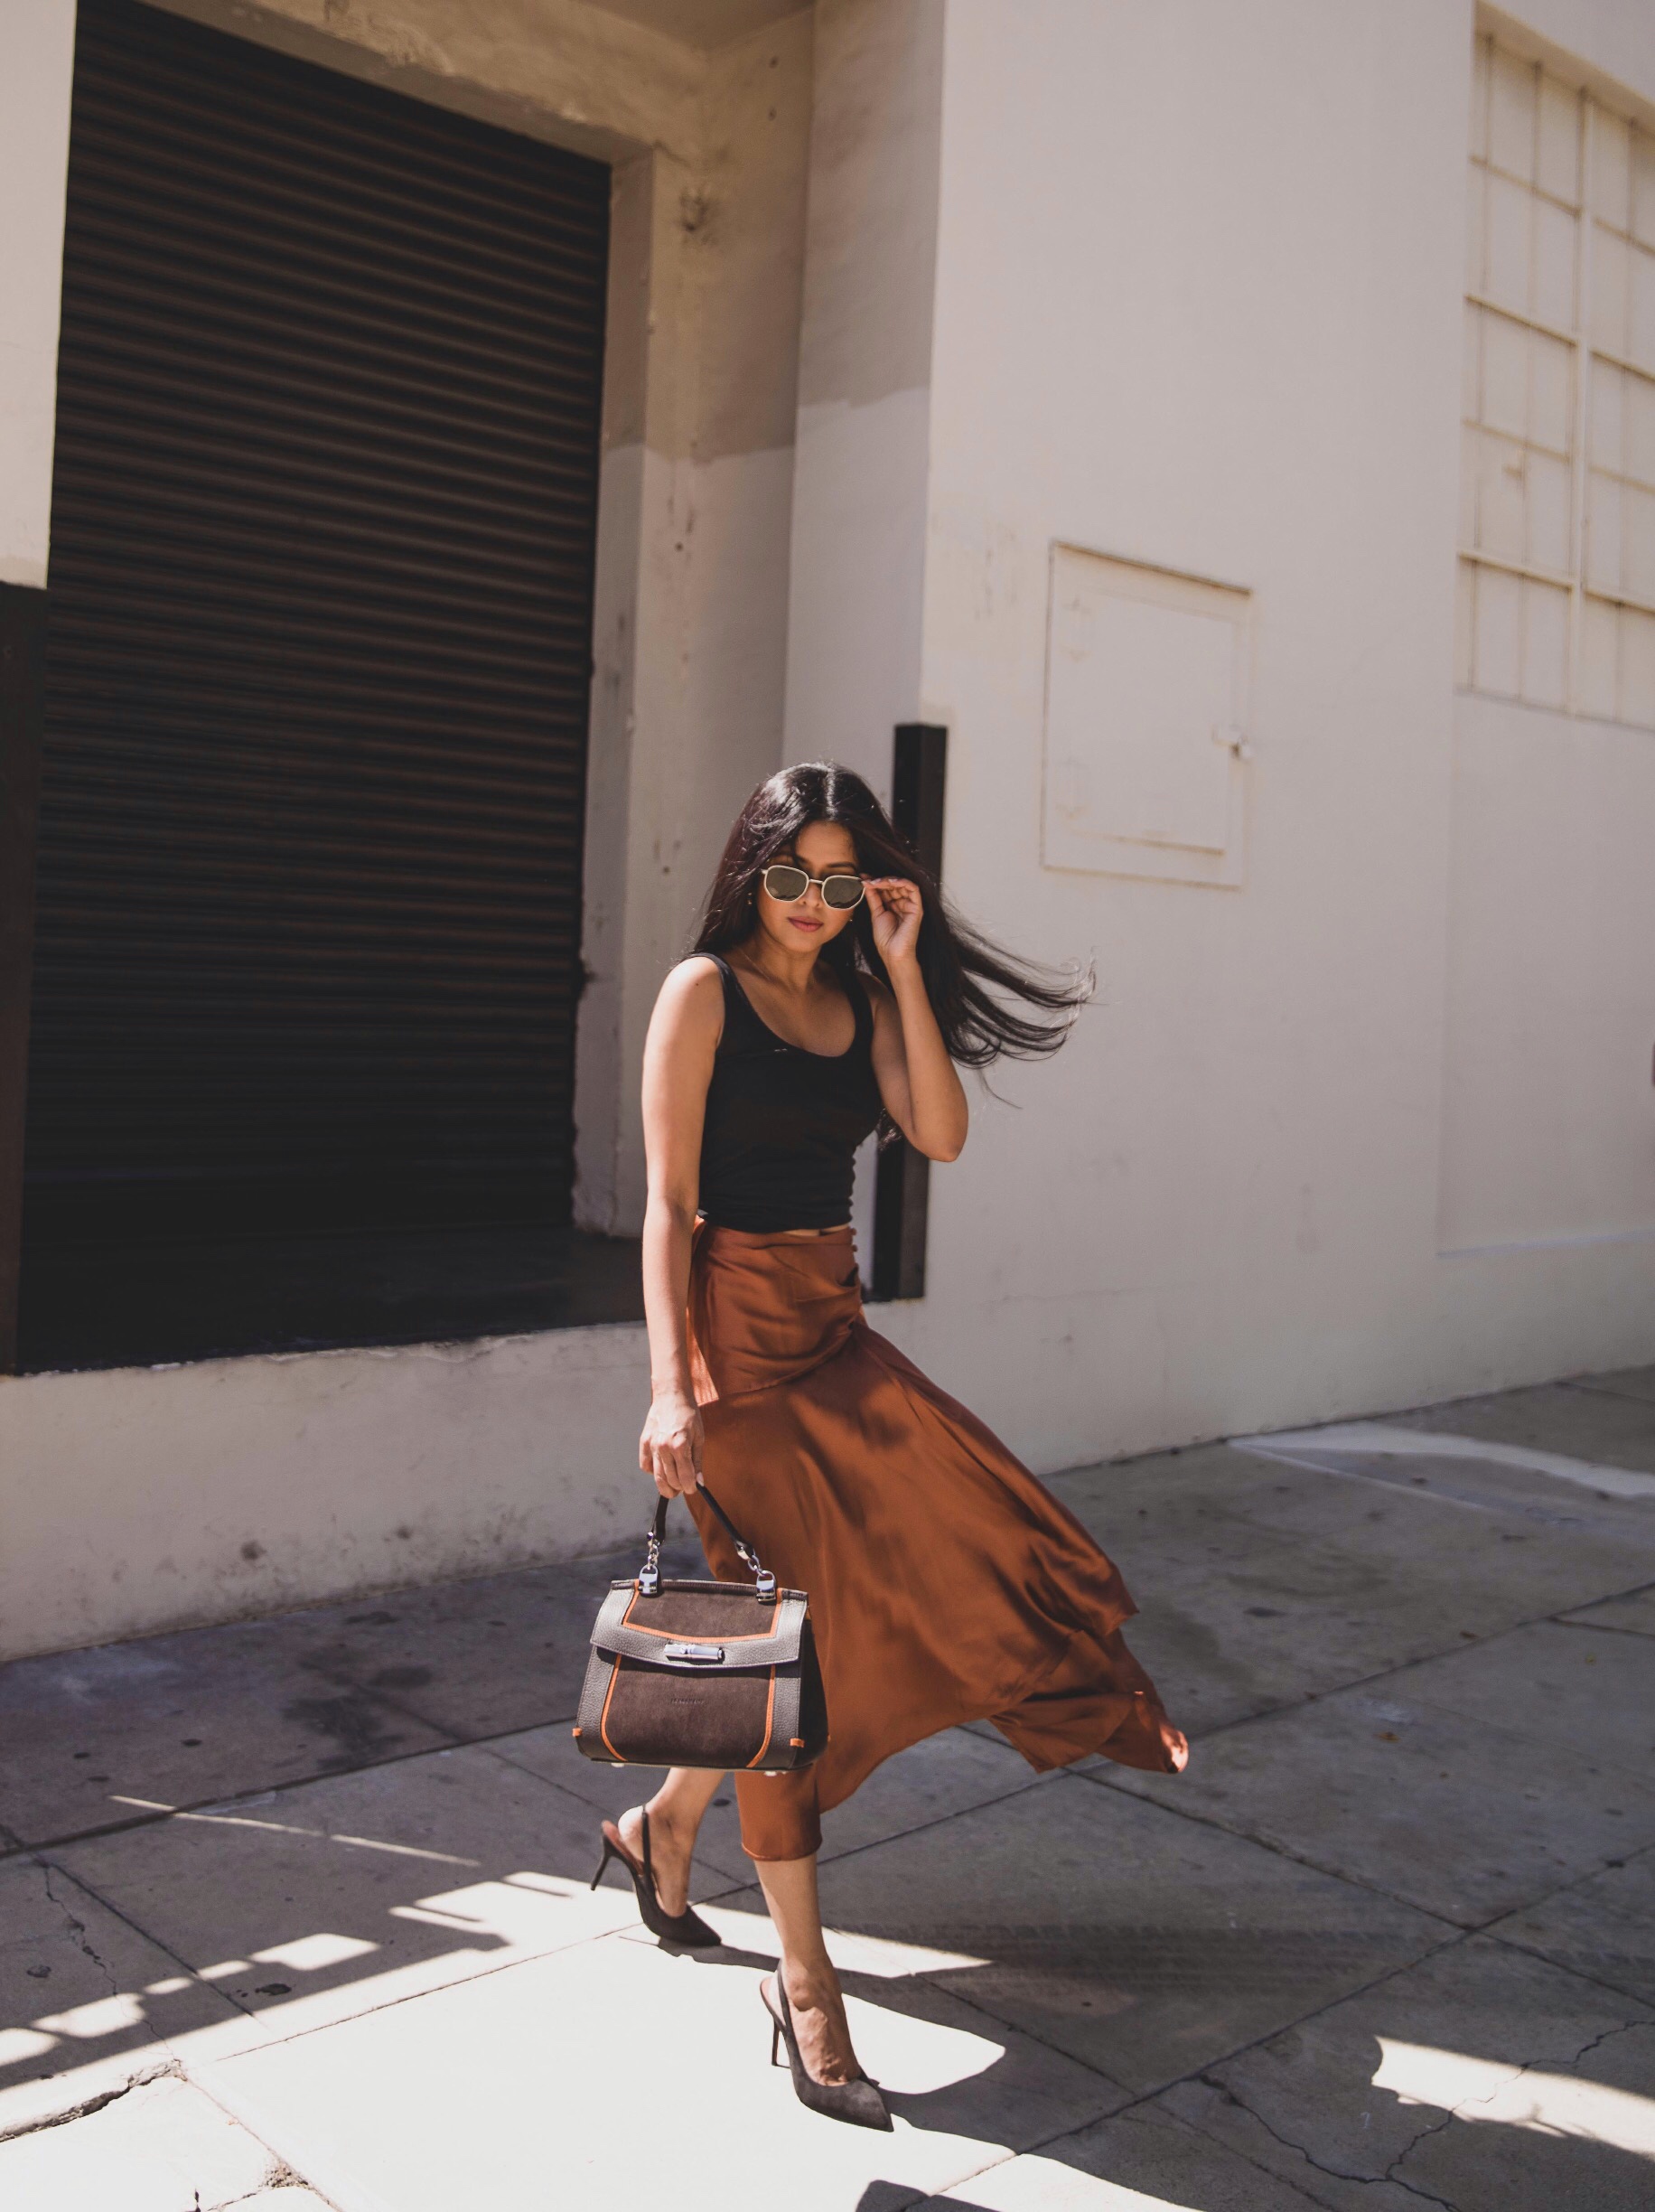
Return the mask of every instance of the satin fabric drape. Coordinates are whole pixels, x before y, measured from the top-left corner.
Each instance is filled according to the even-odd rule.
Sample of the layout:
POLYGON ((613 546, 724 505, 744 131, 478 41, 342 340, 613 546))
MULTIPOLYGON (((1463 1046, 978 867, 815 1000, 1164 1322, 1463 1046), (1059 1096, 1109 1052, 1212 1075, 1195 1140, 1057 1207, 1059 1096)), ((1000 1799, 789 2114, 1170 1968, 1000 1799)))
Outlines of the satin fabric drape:
MULTIPOLYGON (((970 1720, 989 1719, 1038 1771, 1098 1753, 1148 1771, 1179 1771, 1188 1748, 1118 1632, 1135 1607, 1116 1568, 1086 1531, 986 1428, 865 1324, 850 1229, 808 1239, 744 1233, 701 1222, 695 1234, 689 1298, 692 1367, 706 1428, 704 1471, 710 1488, 781 1584, 807 1590, 827 1691, 830 1740, 820 1760, 795 1775, 736 1776, 743 1846, 755 1860, 799 1859, 819 1848, 821 1811, 843 1802, 884 1757, 938 1731, 970 1720)), ((690 1499, 712 1572, 723 1579, 746 1579, 727 1537, 702 1500, 690 1499)))

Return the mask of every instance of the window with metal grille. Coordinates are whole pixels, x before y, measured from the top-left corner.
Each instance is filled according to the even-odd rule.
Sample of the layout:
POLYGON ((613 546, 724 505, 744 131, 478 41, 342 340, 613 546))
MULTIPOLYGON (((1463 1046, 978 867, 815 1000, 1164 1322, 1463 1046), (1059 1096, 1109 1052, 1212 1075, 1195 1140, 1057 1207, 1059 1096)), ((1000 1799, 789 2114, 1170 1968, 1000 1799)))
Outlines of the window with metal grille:
POLYGON ((1546 69, 1483 37, 1477 41, 1472 108, 1457 657, 1461 687, 1563 711, 1655 728, 1655 135, 1546 69))

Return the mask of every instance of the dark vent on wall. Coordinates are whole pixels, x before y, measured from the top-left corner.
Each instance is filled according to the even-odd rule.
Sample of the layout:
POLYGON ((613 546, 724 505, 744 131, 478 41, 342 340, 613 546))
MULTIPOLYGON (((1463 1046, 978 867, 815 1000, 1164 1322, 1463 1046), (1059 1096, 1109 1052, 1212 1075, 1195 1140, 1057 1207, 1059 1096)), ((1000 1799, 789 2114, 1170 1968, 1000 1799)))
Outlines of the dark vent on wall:
POLYGON ((69 183, 27 1140, 25 1256, 89 1235, 566 1221, 609 176, 603 166, 123 0, 81 0, 69 183))

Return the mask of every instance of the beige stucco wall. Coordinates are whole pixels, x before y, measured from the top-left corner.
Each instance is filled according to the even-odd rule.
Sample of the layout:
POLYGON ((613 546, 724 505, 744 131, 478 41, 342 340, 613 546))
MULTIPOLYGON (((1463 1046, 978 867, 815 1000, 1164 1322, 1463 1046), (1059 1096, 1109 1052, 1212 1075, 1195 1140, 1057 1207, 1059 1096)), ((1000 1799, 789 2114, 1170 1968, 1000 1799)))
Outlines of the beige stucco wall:
POLYGON ((75 1646, 174 1625, 240 1617, 326 1596, 417 1582, 604 1547, 638 1532, 646 1516, 635 1465, 638 1404, 647 1401, 648 1361, 640 1329, 610 1326, 463 1345, 211 1362, 173 1368, 0 1380, 0 1654, 75 1646))
MULTIPOLYGON (((1091 0, 826 0, 709 52, 660 37, 661 0, 620 20, 573 0, 497 6, 281 0, 293 39, 359 38, 357 66, 599 151, 618 163, 588 855, 590 963, 579 1071, 584 1217, 627 1227, 642 1196, 634 1096, 643 1021, 735 801, 777 760, 828 751, 886 777, 892 724, 922 716, 952 730, 946 874, 964 907, 1028 952, 1097 960, 1099 997, 1054 1064, 996 1073, 961 1161, 933 1175, 930 1296, 884 1323, 1039 1467, 1655 1356, 1655 994, 1649 975, 1655 737, 1454 696, 1452 634, 1470 0, 1200 0, 1101 9, 1091 0), (1049 553, 1054 540, 1240 586, 1255 599, 1246 883, 1232 892, 1043 866, 1041 752, 1049 553)), ((632 1451, 648 1368, 641 1331, 620 1328, 472 1345, 0 1382, 0 1607, 10 1649, 32 1649, 598 1545, 637 1520, 632 1451)), ((1628 0, 1523 0, 1530 32, 1639 97, 1655 96, 1655 19, 1628 0)))
POLYGON ((1478 23, 1501 41, 1540 60, 1558 62, 1572 80, 1585 83, 1619 105, 1628 93, 1655 106, 1655 44, 1646 0, 1515 0, 1511 6, 1479 5, 1478 23))
MULTIPOLYGON (((1451 858, 1439 1234, 1456 1280, 1486 1283, 1492 1311, 1563 1263, 1576 1270, 1572 1313, 1628 1275, 1627 1322, 1636 1329, 1655 1261, 1655 875, 1649 847, 1655 819, 1655 734, 1466 694, 1456 700, 1452 746, 1451 858)), ((1498 39, 1655 128, 1655 15, 1635 0, 1525 0, 1515 9, 1482 10, 1482 22, 1498 39)))
POLYGON ((944 0, 821 0, 816 10, 816 60, 792 537, 784 757, 841 759, 883 784, 889 778, 893 726, 913 718, 918 699, 930 454, 930 385, 934 301, 944 0))
POLYGON ((1304 4, 1099 11, 1066 0, 1014 23, 990 3, 949 9, 922 703, 953 728, 950 879, 986 924, 1048 958, 1095 958, 1100 995, 1057 1063, 1013 1076, 939 1196, 935 1231, 955 1315, 931 1301, 923 1336, 933 1362, 969 1359, 978 1396, 1048 1464, 1085 1455, 1099 1430, 1117 1450, 1424 1395, 1417 1349, 1399 1317, 1434 1264, 1449 763, 1452 567, 1461 308, 1457 240, 1470 37, 1435 0, 1332 9, 1304 4), (1038 795, 1049 549, 1053 540, 1244 587, 1255 600, 1247 883, 1236 892, 1043 868, 1038 795), (988 167, 993 133, 1033 107, 1043 160, 988 167))
POLYGON ((1650 733, 1466 696, 1455 713, 1441 1233, 1444 1249, 1480 1258, 1545 1246, 1629 1241, 1655 1269, 1655 872, 1649 842, 1655 825, 1655 738, 1650 733))
MULTIPOLYGON (((1095 958, 1100 994, 1055 1064, 997 1074, 961 1162, 933 1176, 930 1295, 892 1318, 904 1344, 1043 1466, 1650 1357, 1655 1349, 1655 1111, 1649 845, 1655 738, 1454 698, 1451 663, 1470 5, 1196 1, 1160 9, 950 0, 940 20, 940 180, 934 210, 909 202, 909 242, 932 226, 936 321, 906 398, 926 448, 923 500, 899 495, 890 399, 828 393, 838 480, 823 492, 811 481, 815 361, 852 359, 856 324, 911 304, 914 279, 890 238, 856 230, 806 296, 845 322, 833 347, 806 316, 794 564, 828 580, 852 569, 874 513, 886 542, 922 528, 921 597, 793 598, 793 638, 811 641, 790 674, 790 739, 849 726, 877 760, 889 740, 867 726, 872 669, 884 720, 918 716, 951 727, 947 871, 955 895, 989 927, 1047 959, 1095 958), (1234 893, 1042 866, 1041 764, 1048 558, 1055 541, 1243 586, 1255 602, 1247 882, 1234 893)), ((1572 27, 1599 77, 1655 68, 1655 18, 1614 6, 1536 8, 1542 36, 1572 27)), ((926 13, 820 0, 818 111, 837 96, 829 60, 926 13)), ((846 61, 844 134, 871 117, 846 61)))

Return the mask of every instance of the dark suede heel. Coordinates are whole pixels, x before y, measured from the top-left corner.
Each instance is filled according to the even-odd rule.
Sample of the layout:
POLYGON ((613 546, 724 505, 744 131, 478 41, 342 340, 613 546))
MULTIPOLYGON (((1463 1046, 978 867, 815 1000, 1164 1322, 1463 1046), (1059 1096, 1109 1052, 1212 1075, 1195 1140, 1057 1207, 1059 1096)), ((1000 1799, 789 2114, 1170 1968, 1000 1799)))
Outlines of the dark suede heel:
POLYGON ((869 2129, 892 2132, 893 2123, 877 2084, 864 2075, 844 2084, 818 2083, 806 2069, 799 2048, 784 1986, 779 1970, 774 1980, 778 2008, 772 2008, 761 1985, 761 1996, 772 2022, 771 2065, 779 2064, 779 2046, 785 2042, 794 2090, 800 2103, 825 2116, 869 2129))
POLYGON ((660 1941, 684 1948, 695 1949, 717 1947, 723 1939, 689 1907, 675 1917, 663 1911, 656 1890, 650 1852, 649 1815, 646 1810, 642 1815, 642 1863, 640 1867, 625 1849, 604 1835, 602 1858, 590 1887, 595 1889, 612 1859, 622 1864, 631 1877, 643 1924, 660 1941))

